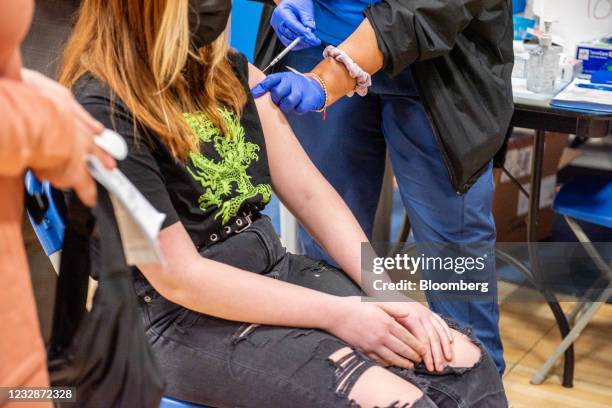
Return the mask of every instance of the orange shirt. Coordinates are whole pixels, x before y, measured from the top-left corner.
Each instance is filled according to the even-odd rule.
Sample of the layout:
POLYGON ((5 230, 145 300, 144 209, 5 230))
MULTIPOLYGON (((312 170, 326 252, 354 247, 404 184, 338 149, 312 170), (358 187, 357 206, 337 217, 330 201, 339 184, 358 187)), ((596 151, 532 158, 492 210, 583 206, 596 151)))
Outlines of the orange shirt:
POLYGON ((0 366, 0 386, 44 386, 48 384, 46 368, 46 357, 40 331, 21 233, 21 222, 23 214, 23 176, 26 168, 44 168, 68 156, 71 152, 70 144, 64 137, 72 132, 73 121, 64 119, 52 103, 41 97, 36 90, 11 79, 0 79, 0 165, 0 355, 2 359, 0 366))
MULTIPOLYGON (((73 134, 73 121, 60 112, 51 102, 44 98, 34 89, 21 83, 20 75, 21 63, 18 48, 29 26, 33 5, 31 0, 0 1, 0 316, 0 387, 39 387, 48 386, 48 377, 46 367, 46 356, 40 331, 21 233, 21 222, 23 214, 23 178, 26 168, 43 169, 65 160, 71 154, 69 135, 73 134)), ((15 403, 14 406, 22 408, 40 406, 50 407, 50 403, 15 403)), ((14 405, 0 401, 0 406, 5 407, 14 405)))

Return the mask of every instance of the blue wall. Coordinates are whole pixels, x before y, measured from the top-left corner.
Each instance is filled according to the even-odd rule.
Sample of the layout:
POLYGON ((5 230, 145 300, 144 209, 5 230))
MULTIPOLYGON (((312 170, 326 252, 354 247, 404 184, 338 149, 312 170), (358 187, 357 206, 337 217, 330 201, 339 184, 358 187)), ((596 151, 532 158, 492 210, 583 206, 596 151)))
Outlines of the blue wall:
POLYGON ((245 54, 252 63, 258 24, 263 5, 259 2, 243 0, 234 0, 232 5, 231 28, 231 45, 239 51, 245 54))
POLYGON ((521 13, 525 10, 526 6, 526 0, 513 0, 513 14, 521 13))

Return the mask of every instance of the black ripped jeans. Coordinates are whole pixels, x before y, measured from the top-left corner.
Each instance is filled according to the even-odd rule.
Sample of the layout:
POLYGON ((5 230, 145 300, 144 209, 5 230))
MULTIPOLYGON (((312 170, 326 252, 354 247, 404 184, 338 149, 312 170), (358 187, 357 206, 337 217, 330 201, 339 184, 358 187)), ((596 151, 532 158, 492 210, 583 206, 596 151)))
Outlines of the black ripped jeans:
MULTIPOLYGON (((167 300, 158 294, 140 273, 136 271, 134 282, 147 334, 167 383, 166 394, 181 400, 218 407, 357 407, 358 403, 349 400, 348 396, 354 384, 365 371, 376 364, 358 351, 354 351, 339 361, 333 362, 327 357, 348 345, 325 331, 254 325, 220 319, 189 310, 167 300)), ((362 295, 360 289, 342 272, 322 262, 287 253, 281 244, 269 220, 265 217, 257 219, 249 229, 202 251, 202 256, 256 273, 337 295, 362 295)), ((411 407, 506 407, 507 403, 501 380, 491 359, 484 351, 481 359, 474 367, 467 369, 448 368, 442 373, 428 373, 421 367, 411 370, 391 368, 393 372, 419 387, 425 395, 411 407)), ((404 406, 398 402, 389 401, 391 407, 404 406)))

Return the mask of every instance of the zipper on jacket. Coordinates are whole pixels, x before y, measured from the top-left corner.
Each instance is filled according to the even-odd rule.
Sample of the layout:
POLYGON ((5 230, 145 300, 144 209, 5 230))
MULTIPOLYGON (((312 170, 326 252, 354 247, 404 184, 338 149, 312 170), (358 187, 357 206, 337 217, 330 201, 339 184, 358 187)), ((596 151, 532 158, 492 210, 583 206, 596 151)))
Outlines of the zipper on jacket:
POLYGON ((455 189, 456 195, 461 195, 467 192, 470 187, 466 184, 457 189, 457 178, 450 164, 450 160, 444 149, 444 145, 440 136, 439 131, 431 113, 430 108, 422 96, 423 94, 420 83, 414 75, 414 70, 410 67, 415 84, 419 93, 419 98, 420 98, 438 145, 438 147, 442 156, 444 165, 446 167, 451 183, 455 189))

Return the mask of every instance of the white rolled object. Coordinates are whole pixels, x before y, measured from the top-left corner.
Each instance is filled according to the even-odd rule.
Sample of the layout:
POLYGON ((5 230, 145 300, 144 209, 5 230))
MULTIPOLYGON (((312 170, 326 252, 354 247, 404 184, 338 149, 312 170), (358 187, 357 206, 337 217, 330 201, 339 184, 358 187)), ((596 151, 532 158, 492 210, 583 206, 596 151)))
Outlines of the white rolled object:
POLYGON ((127 157, 128 151, 127 145, 124 139, 117 133, 109 129, 105 129, 102 133, 96 136, 94 140, 95 144, 117 160, 123 160, 127 157))

